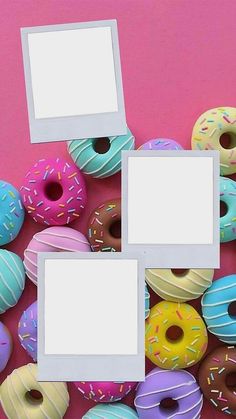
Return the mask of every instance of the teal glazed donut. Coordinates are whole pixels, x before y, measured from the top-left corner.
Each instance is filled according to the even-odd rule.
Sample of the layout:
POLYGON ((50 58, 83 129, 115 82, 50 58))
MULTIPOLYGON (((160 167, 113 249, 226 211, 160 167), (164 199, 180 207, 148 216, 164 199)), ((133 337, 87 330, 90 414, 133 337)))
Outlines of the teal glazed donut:
POLYGON ((16 254, 6 250, 0 249, 0 314, 4 313, 8 309, 16 305, 24 289, 25 283, 25 273, 23 263, 19 256, 16 255, 16 254))
POLYGON ((229 309, 230 303, 236 301, 236 274, 233 275, 226 276, 213 282, 212 286, 208 290, 203 296, 201 301, 202 307, 203 317, 207 325, 208 331, 215 335, 218 339, 225 343, 230 344, 236 344, 236 317, 229 314, 229 309))
POLYGON ((131 408, 121 403, 116 403, 112 404, 109 404, 97 405, 89 410, 82 418, 83 419, 133 419, 137 419, 138 417, 137 413, 131 408))
POLYGON ((236 239, 236 182, 229 178, 220 177, 220 201, 226 205, 227 211, 225 215, 220 218, 220 242, 228 242, 236 239))
POLYGON ((120 171, 121 167, 121 155, 123 150, 129 150, 134 149, 135 138, 127 127, 127 134, 113 137, 107 137, 107 139, 109 149, 105 152, 100 153, 96 151, 96 147, 105 139, 93 138, 89 138, 82 140, 73 140, 68 143, 68 151, 75 164, 77 165, 82 172, 95 178, 105 178, 111 176, 120 171))
POLYGON ((147 287, 146 282, 145 284, 145 318, 146 320, 149 316, 150 312, 150 294, 147 287))
POLYGON ((17 236, 22 226, 24 219, 24 209, 22 205, 19 192, 10 184, 4 181, 0 180, 0 247, 14 240, 17 236))

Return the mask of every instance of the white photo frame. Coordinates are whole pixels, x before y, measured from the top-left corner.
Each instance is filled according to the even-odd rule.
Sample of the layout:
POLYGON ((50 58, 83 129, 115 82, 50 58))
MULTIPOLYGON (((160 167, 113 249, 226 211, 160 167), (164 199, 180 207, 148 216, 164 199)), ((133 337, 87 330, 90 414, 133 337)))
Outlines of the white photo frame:
POLYGON ((212 150, 208 151, 172 150, 166 151, 143 150, 122 152, 122 251, 144 252, 145 256, 145 263, 147 268, 219 268, 219 153, 212 150))
POLYGON ((116 20, 99 21, 21 28, 21 34, 27 101, 31 143, 36 143, 88 138, 103 137, 126 134, 127 130, 126 123, 121 70, 117 24, 116 20))
POLYGON ((120 253, 79 253, 62 252, 58 253, 39 253, 38 307, 38 381, 144 381, 145 375, 144 325, 145 321, 145 283, 144 264, 140 255, 120 253))

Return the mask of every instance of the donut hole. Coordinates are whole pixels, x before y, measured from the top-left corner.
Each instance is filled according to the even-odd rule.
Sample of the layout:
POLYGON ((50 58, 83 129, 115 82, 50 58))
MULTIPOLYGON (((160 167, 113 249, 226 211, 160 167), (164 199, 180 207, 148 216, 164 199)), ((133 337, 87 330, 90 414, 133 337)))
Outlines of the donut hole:
POLYGON ((41 392, 35 389, 33 389, 25 393, 25 398, 27 402, 34 405, 38 405, 42 403, 43 401, 43 396, 41 392))
POLYGON ((224 132, 220 137, 219 141, 222 148, 227 149, 231 149, 236 147, 236 134, 235 134, 231 132, 224 132))
POLYGON ((232 372, 231 372, 227 374, 225 379, 225 383, 228 389, 232 390, 230 391, 235 391, 236 389, 236 371, 232 372))
POLYGON ((94 151, 99 154, 104 154, 108 152, 110 148, 110 141, 108 137, 101 137, 103 138, 99 138, 94 141, 93 146, 94 151))
POLYGON ((221 200, 220 203, 220 217, 222 217, 226 215, 228 211, 228 206, 225 202, 221 200))
POLYGON ((48 200, 55 201, 59 200, 63 194, 63 189, 60 183, 56 182, 51 182, 47 184, 45 188, 45 194, 48 200))
POLYGON ((160 403, 160 410, 164 413, 169 414, 175 412, 178 408, 179 406, 177 401, 171 398, 164 398, 160 403))
POLYGON ((189 271, 189 269, 171 269, 172 273, 176 276, 179 277, 183 277, 187 275, 189 271))
POLYGON ((232 318, 236 318, 236 301, 234 301, 230 303, 228 308, 228 312, 229 314, 232 318))
POLYGON ((114 238, 119 239, 121 238, 121 221, 120 219, 115 221, 110 225, 109 231, 110 235, 114 238))
POLYGON ((182 340, 184 334, 182 329, 178 326, 177 325, 173 325, 169 327, 166 332, 166 339, 171 343, 176 343, 182 340))

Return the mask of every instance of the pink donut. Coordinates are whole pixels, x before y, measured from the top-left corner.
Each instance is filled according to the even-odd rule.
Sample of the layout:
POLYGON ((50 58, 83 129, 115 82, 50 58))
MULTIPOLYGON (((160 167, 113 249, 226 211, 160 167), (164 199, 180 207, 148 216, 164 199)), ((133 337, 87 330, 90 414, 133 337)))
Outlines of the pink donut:
POLYGON ((53 158, 49 159, 40 159, 28 172, 25 177, 24 183, 20 190, 24 206, 32 218, 37 222, 48 225, 63 225, 68 224, 79 217, 86 203, 86 191, 84 179, 80 171, 74 163, 69 163, 60 158, 53 158))
POLYGON ((31 281, 35 284, 37 284, 37 256, 38 252, 57 252, 64 251, 77 252, 75 251, 84 252, 90 252, 91 250, 89 243, 85 236, 80 232, 69 227, 65 227, 61 226, 57 227, 50 227, 42 231, 35 234, 32 239, 29 243, 24 253, 24 265, 27 275, 31 281))
POLYGON ((135 386, 136 382, 74 382, 76 387, 86 399, 92 400, 97 403, 97 402, 101 402, 106 403, 116 402, 124 398, 131 390, 135 386))

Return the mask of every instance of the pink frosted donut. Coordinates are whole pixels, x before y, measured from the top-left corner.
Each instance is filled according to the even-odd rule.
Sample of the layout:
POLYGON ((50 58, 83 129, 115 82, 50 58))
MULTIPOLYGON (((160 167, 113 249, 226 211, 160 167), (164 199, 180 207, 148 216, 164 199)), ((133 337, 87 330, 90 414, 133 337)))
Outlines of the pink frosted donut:
POLYGON ((37 361, 37 301, 33 302, 23 313, 18 324, 18 335, 22 346, 33 359, 35 361, 37 361))
POLYGON ((37 284, 37 256, 38 252, 57 252, 64 251, 77 252, 75 251, 84 252, 90 252, 91 250, 89 243, 85 236, 80 232, 69 227, 64 227, 62 226, 58 227, 50 227, 42 231, 35 234, 32 239, 29 243, 24 253, 24 265, 27 275, 31 281, 35 284, 37 284))
POLYGON ((86 399, 92 400, 95 402, 100 402, 107 403, 116 402, 120 400, 126 396, 136 384, 135 382, 74 382, 76 387, 86 399))
POLYGON ((70 163, 60 158, 53 158, 49 159, 40 159, 28 172, 25 177, 23 185, 20 190, 24 206, 32 218, 37 222, 48 225, 63 225, 68 224, 79 217, 86 203, 86 191, 84 179, 80 171, 74 163, 70 163))
POLYGON ((12 339, 10 334, 6 326, 1 322, 0 323, 0 372, 2 372, 5 368, 11 355, 12 351, 12 339))

